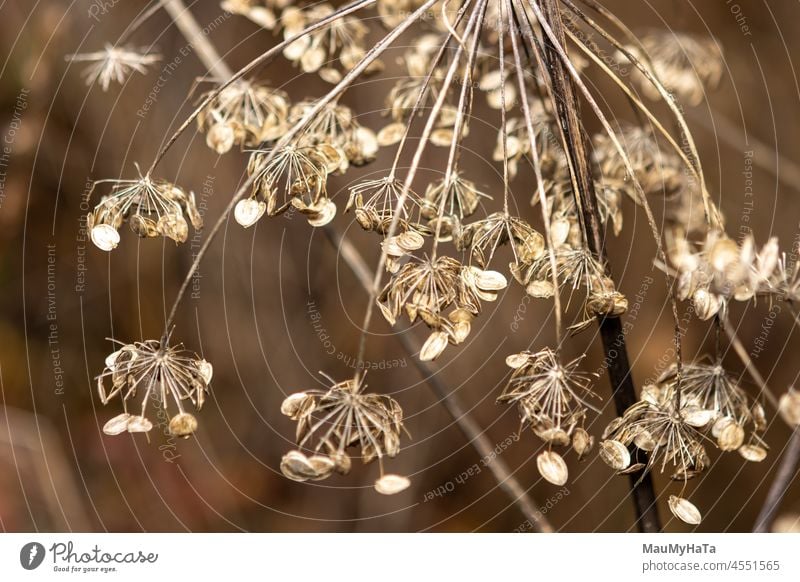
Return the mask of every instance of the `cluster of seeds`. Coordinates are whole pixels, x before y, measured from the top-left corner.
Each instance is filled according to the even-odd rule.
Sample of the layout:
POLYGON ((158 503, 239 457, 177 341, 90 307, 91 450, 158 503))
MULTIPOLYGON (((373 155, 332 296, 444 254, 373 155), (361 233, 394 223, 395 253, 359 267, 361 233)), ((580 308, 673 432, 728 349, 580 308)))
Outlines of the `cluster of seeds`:
POLYGON ((579 371, 582 356, 563 365, 558 354, 548 347, 535 353, 524 352, 507 356, 506 363, 514 371, 497 402, 517 405, 523 425, 530 426, 535 433, 549 448, 537 457, 537 466, 542 477, 553 484, 561 486, 567 482, 568 472, 566 464, 559 454, 551 450, 553 446, 571 446, 580 459, 590 452, 594 444, 594 438, 583 427, 589 409, 595 410, 587 400, 597 397, 590 387, 593 376, 579 371))
POLYGON ((87 226, 93 243, 99 248, 105 251, 110 251, 117 247, 120 240, 118 229, 126 220, 133 232, 143 238, 166 237, 178 243, 185 242, 188 236, 187 216, 195 230, 202 228, 202 218, 197 208, 193 192, 186 193, 183 189, 171 183, 161 180, 154 180, 148 174, 135 180, 106 180, 94 183, 113 183, 110 193, 102 198, 100 202, 87 217, 87 226))
POLYGON ((235 144, 241 147, 254 147, 262 143, 277 140, 287 129, 290 105, 288 97, 283 91, 270 88, 261 83, 239 80, 226 87, 219 93, 212 92, 204 94, 203 99, 210 97, 210 101, 200 112, 197 118, 198 128, 206 134, 206 141, 208 146, 219 154, 227 153, 235 144))
POLYGON ((702 245, 696 245, 684 235, 680 228, 667 229, 667 255, 673 267, 677 272, 677 293, 681 300, 690 299, 699 318, 707 321, 719 313, 725 315, 730 300, 749 301, 759 294, 790 300, 800 289, 796 266, 792 272, 786 267, 786 259, 780 255, 777 239, 773 238, 758 252, 751 233, 739 244, 720 231, 709 231, 702 245))
MULTIPOLYGON (((725 62, 718 40, 708 36, 700 36, 670 31, 654 30, 640 37, 641 47, 629 46, 626 50, 652 66, 652 72, 664 85, 668 90, 676 94, 689 105, 695 106, 703 102, 707 91, 717 88, 725 70, 725 62)), ((661 94, 638 69, 634 67, 634 75, 642 92, 653 100, 661 100, 661 94)), ((626 61, 626 57, 621 57, 620 61, 626 61)))
POLYGON ((173 400, 179 411, 169 420, 169 432, 175 436, 188 437, 196 431, 197 423, 195 417, 184 410, 184 402, 189 401, 198 411, 202 408, 213 374, 212 364, 179 346, 163 346, 156 339, 125 345, 107 357, 104 370, 97 378, 97 388, 102 403, 106 404, 116 396, 121 398, 125 412, 109 420, 104 426, 103 431, 109 435, 150 431, 154 425, 146 416, 148 404, 167 413, 169 398, 173 400), (131 414, 128 410, 128 403, 136 398, 141 395, 141 414, 131 414))
MULTIPOLYGON (((568 140, 555 115, 554 81, 531 56, 554 39, 545 37, 540 4, 495 2, 447 6, 447 2, 424 14, 400 61, 405 71, 386 94, 387 123, 375 134, 331 93, 330 100, 290 102, 289 95, 255 80, 238 79, 205 95, 196 119, 209 147, 220 155, 234 147, 252 148, 247 169, 252 185, 251 195, 235 204, 234 219, 244 227, 294 208, 315 228, 329 224, 338 211, 327 190, 327 178, 375 160, 379 148, 400 144, 394 165, 384 178, 361 181, 350 187, 346 208, 362 228, 383 236, 380 244, 390 278, 375 299, 391 326, 404 314, 411 324, 421 319, 431 331, 418 356, 424 361, 436 359, 450 345, 465 342, 484 302, 493 302, 509 282, 495 264, 503 246, 511 257, 507 271, 533 297, 558 299, 562 286, 570 295, 582 291, 585 319, 571 328, 580 331, 598 317, 622 315, 629 304, 589 245, 575 169, 564 148, 568 140), (474 216, 493 200, 458 165, 473 114, 473 88, 482 92, 500 127, 492 157, 504 167, 503 209, 474 216), (397 165, 415 119, 427 117, 430 144, 451 149, 446 171, 417 191, 397 176, 397 165), (529 168, 542 178, 531 201, 542 213, 548 240, 521 215, 511 214, 509 183, 529 168), (438 244, 450 243, 461 259, 442 254, 438 244), (429 241, 431 253, 420 252, 429 241)), ((730 299, 745 301, 761 295, 794 303, 800 300, 800 268, 781 254, 774 239, 757 252, 752 236, 740 244, 701 221, 710 204, 704 189, 702 210, 694 177, 700 177, 699 164, 663 132, 624 124, 591 140, 594 197, 602 223, 616 234, 622 231, 624 200, 649 208, 648 198, 659 196, 667 224, 667 254, 681 299, 691 299, 701 320, 723 315, 730 299), (706 236, 701 244, 688 238, 700 231, 706 236)), ((656 468, 685 483, 709 465, 705 441, 757 463, 768 455, 759 434, 766 429, 765 413, 718 364, 696 363, 670 369, 605 430, 598 455, 620 475, 656 468)), ((362 375, 326 388, 291 394, 280 410, 297 423, 296 448, 282 457, 281 470, 290 480, 314 481, 349 472, 354 448, 365 463, 378 459, 381 475, 374 488, 382 494, 396 494, 410 485, 406 477, 383 473, 383 460, 399 453, 404 414, 398 403, 388 396, 366 393, 362 375)), ((537 459, 538 472, 549 482, 561 486, 569 479, 566 462, 553 448, 571 446, 580 459, 591 451, 595 439, 583 428, 592 397, 592 375, 579 372, 580 357, 564 364, 557 349, 510 355, 505 362, 514 370, 498 402, 517 405, 521 419, 547 446, 537 459)), ((166 409, 168 393, 180 410, 168 424, 173 435, 188 436, 196 430, 197 420, 182 408, 186 399, 200 409, 212 377, 211 364, 179 348, 151 341, 127 345, 109 356, 97 385, 103 403, 119 395, 126 411, 104 425, 106 434, 149 431, 153 425, 144 415, 149 402, 166 409), (127 402, 143 393, 141 415, 127 413, 127 402)), ((301 31, 336 12, 332 4, 281 0, 223 0, 222 7, 284 37, 283 55, 304 72, 339 85, 367 54, 369 29, 355 14, 341 15, 303 35, 301 31)), ((134 180, 107 180, 114 185, 87 218, 93 242, 106 251, 117 246, 123 221, 142 237, 164 236, 183 243, 188 235, 188 221, 198 230, 203 224, 192 193, 147 175, 134 180)), ((715 39, 657 31, 641 37, 641 46, 627 47, 611 42, 646 96, 663 99, 661 86, 696 105, 723 76, 724 62, 715 39)), ((72 60, 90 62, 86 77, 106 90, 159 59, 140 50, 108 46, 102 51, 72 56, 72 60)), ((564 3, 565 25, 573 40, 564 50, 577 73, 590 64, 575 48, 600 56, 592 45, 596 36, 608 37, 569 3, 564 3), (571 15, 581 18, 588 34, 571 15)), ((421 0, 377 0, 377 12, 385 27, 396 28, 425 3, 421 0)), ((800 426, 800 393, 791 388, 780 400, 779 411, 788 424, 800 426)), ((684 497, 670 496, 669 507, 678 518, 692 525, 701 522, 700 511, 684 497)), ((627 85, 625 93, 654 122, 654 118, 627 85)), ((365 69, 366 74, 381 71, 383 64, 377 57, 365 69)), ((622 86, 626 84, 606 66, 603 70, 622 86)))
MULTIPOLYGON (((701 473, 710 463, 704 442, 713 439, 720 451, 738 451, 746 461, 759 462, 766 458, 768 450, 758 434, 766 429, 766 419, 763 407, 752 400, 719 364, 694 363, 682 366, 680 376, 676 367, 669 369, 659 378, 658 383, 644 387, 640 400, 606 428, 600 447, 601 458, 621 475, 655 467, 664 473, 670 466, 672 480, 685 482, 701 473), (637 454, 631 451, 637 451, 647 459, 643 462, 636 460, 637 454)), ((670 504, 674 514, 688 523, 695 524, 701 522, 698 511, 696 521, 684 519, 689 502, 680 498, 670 504)))
MULTIPOLYGON (((481 301, 495 301, 499 292, 507 286, 507 280, 501 273, 464 265, 452 257, 442 256, 435 258, 419 258, 412 256, 392 277, 377 297, 378 306, 388 322, 393 326, 401 314, 405 313, 412 324, 419 318, 433 331, 420 351, 420 359, 427 361, 435 359, 442 353, 449 343, 458 345, 465 340, 471 329, 471 321, 481 312, 481 301)), ((411 233, 406 233, 397 237, 397 250, 402 251, 402 239, 411 233)))
POLYGON ((281 408, 282 413, 297 422, 296 439, 298 448, 284 455, 281 464, 281 470, 286 477, 296 481, 323 480, 335 473, 347 474, 350 470, 352 462, 348 452, 351 448, 356 448, 364 465, 378 459, 382 476, 375 482, 375 489, 380 493, 388 495, 398 493, 408 487, 409 481, 406 477, 383 473, 383 459, 395 457, 400 449, 400 438, 404 430, 402 409, 395 400, 387 396, 363 392, 366 387, 362 380, 349 380, 337 383, 326 377, 332 384, 327 390, 311 390, 292 394, 285 399, 281 408))

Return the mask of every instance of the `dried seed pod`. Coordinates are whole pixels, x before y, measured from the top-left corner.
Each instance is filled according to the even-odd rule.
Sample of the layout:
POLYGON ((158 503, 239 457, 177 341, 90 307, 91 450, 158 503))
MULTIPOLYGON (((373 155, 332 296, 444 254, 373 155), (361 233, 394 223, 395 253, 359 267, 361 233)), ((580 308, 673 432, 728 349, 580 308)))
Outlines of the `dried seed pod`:
POLYGON ((589 434, 584 428, 577 428, 573 434, 572 439, 572 446, 579 458, 581 458, 590 452, 594 445, 594 437, 589 434))
POLYGON ((513 369, 517 369, 528 363, 530 358, 530 354, 523 352, 523 353, 508 355, 505 361, 507 366, 513 369))
POLYGON ((563 458, 557 453, 553 451, 544 451, 537 456, 537 467, 542 477, 549 482, 558 486, 563 486, 568 481, 568 471, 567 466, 563 458))
POLYGON ((127 426, 127 431, 131 433, 144 432, 148 432, 152 430, 153 426, 152 422, 143 416, 132 416, 128 419, 127 426))
POLYGON ((92 241, 98 248, 104 251, 110 251, 116 248, 120 241, 120 236, 118 231, 113 226, 106 224, 99 224, 92 227, 90 232, 92 241))
POLYGON ((237 203, 234 209, 234 217, 237 223, 246 228, 256 223, 266 211, 267 205, 263 202, 251 198, 241 200, 237 203))
POLYGON ((631 462, 631 458, 630 453, 624 444, 615 440, 605 440, 600 445, 599 456, 604 462, 613 469, 617 471, 621 471, 627 468, 631 462))
POLYGON ((743 445, 737 450, 745 460, 752 462, 761 462, 767 457, 767 451, 764 447, 756 445, 743 445))
POLYGON ((694 504, 683 498, 672 495, 669 497, 668 504, 670 509, 674 516, 680 520, 690 525, 699 525, 702 520, 702 515, 694 504))
POLYGON ((705 409, 695 406, 686 406, 681 412, 684 421, 691 426, 698 428, 701 428, 709 424, 717 416, 717 411, 710 409, 705 409))
POLYGON ((293 450, 283 455, 280 466, 281 471, 287 478, 301 482, 306 481, 314 477, 316 473, 308 458, 298 450, 293 450))
POLYGON ((128 423, 132 416, 128 413, 123 413, 118 415, 106 422, 103 428, 103 432, 107 435, 112 436, 120 434, 128 430, 128 423))
POLYGON ((442 331, 434 331, 428 338, 423 345, 420 351, 419 357, 421 361, 434 361, 444 350, 447 347, 449 339, 447 333, 442 331))
POLYGON ((570 438, 566 431, 558 427, 548 428, 542 428, 533 426, 534 433, 545 442, 551 445, 560 446, 566 446, 570 444, 570 438))
POLYGON ((526 287, 526 293, 535 298, 548 298, 554 296, 554 287, 552 281, 542 280, 532 280, 526 287))
POLYGON ((315 406, 315 401, 314 397, 304 392, 298 392, 290 395, 283 400, 281 407, 281 413, 294 420, 298 420, 300 416, 311 413, 315 406))
POLYGON ((169 433, 175 436, 187 438, 196 431, 198 424, 196 418, 190 413, 183 412, 174 416, 169 423, 169 433))
POLYGON ((721 450, 726 451, 732 451, 737 449, 743 444, 745 437, 745 432, 743 428, 733 420, 726 423, 724 427, 720 428, 719 435, 717 438, 717 443, 721 450))
POLYGON ((393 474, 385 474, 375 482, 374 487, 377 492, 384 495, 393 495, 401 492, 410 486, 410 481, 407 477, 393 474))

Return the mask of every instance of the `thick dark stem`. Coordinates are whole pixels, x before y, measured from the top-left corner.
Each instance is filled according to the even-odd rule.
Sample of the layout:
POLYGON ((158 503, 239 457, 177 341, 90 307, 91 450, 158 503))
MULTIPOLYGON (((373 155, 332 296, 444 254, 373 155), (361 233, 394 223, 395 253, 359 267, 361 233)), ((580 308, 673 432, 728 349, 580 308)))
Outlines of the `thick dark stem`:
POLYGON ((784 453, 777 473, 770 487, 765 501, 757 518, 753 531, 755 533, 764 533, 770 531, 773 522, 780 507, 782 501, 789 487, 795 478, 800 460, 800 428, 795 429, 784 453))
MULTIPOLYGON (((545 34, 545 54, 561 131, 565 144, 583 229, 588 248, 608 268, 603 246, 603 236, 596 198, 593 175, 586 136, 581 123, 580 103, 570 74, 549 38, 545 34)), ((598 318, 606 361, 617 413, 621 415, 637 399, 627 354, 625 337, 618 317, 602 317, 598 318)), ((631 493, 637 513, 637 526, 641 532, 658 532, 661 528, 656 501, 656 497, 651 475, 639 473, 630 475, 631 493)), ((541 0, 541 5, 549 25, 561 46, 566 47, 565 32, 557 0, 541 0)))
MULTIPOLYGON (((599 318, 600 329, 610 382, 613 388, 613 396, 616 410, 619 415, 636 402, 636 395, 626 349, 625 338, 620 319, 616 317, 599 318)), ((657 507, 655 490, 651 473, 641 471, 629 475, 632 497, 634 502, 637 518, 636 525, 641 532, 653 533, 660 531, 661 527, 657 507)))

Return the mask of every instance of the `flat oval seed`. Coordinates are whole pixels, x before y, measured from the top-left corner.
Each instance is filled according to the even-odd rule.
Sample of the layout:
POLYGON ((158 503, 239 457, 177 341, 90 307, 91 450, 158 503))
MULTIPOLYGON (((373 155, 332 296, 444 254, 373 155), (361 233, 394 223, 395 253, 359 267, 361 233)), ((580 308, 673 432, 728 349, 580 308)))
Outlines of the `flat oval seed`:
POLYGON ((624 444, 615 440, 606 440, 601 443, 599 453, 601 459, 609 466, 613 469, 620 471, 624 470, 630 465, 631 461, 630 453, 624 444))
POLYGON ((694 504, 683 498, 682 498, 673 495, 669 497, 668 504, 671 511, 675 517, 684 522, 691 525, 699 525, 702 520, 702 515, 694 504))
POLYGON ((553 484, 559 486, 566 484, 568 477, 568 470, 565 462, 559 454, 552 451, 545 451, 538 455, 537 460, 537 468, 544 479, 553 484))
POLYGON ((406 477, 393 474, 385 474, 375 482, 374 487, 377 492, 386 495, 394 495, 408 488, 410 484, 410 480, 406 477))

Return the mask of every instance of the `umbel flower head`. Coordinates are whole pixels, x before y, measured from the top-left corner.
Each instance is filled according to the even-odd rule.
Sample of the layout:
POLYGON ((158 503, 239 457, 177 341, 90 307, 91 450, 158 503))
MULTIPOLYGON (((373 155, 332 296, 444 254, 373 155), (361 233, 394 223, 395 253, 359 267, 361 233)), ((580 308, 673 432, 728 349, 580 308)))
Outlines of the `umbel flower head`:
POLYGON ((385 494, 399 493, 409 485, 408 478, 383 473, 382 458, 396 456, 400 449, 400 438, 403 431, 403 411, 397 401, 387 396, 364 392, 363 377, 336 383, 330 377, 324 376, 332 385, 326 390, 311 390, 292 394, 285 399, 281 408, 282 413, 297 422, 296 439, 298 450, 289 451, 282 459, 281 470, 286 477, 296 481, 319 480, 326 479, 334 473, 347 474, 352 466, 349 449, 357 448, 364 464, 377 459, 380 465, 381 476, 375 484, 376 491, 385 494), (309 451, 309 456, 303 450, 309 451))
MULTIPOLYGON (((399 268, 377 297, 377 303, 386 320, 393 326, 404 311, 411 324, 420 318, 432 331, 418 355, 422 361, 435 360, 449 344, 459 344, 463 342, 469 334, 472 320, 481 312, 481 301, 496 301, 499 292, 507 286, 507 280, 501 273, 463 265, 455 258, 444 256, 420 259, 412 256, 410 260, 399 268)), ((402 240, 393 245, 402 251, 402 240)), ((408 232, 395 238, 401 239, 414 233, 408 232)), ((385 243, 395 243, 388 238, 385 243)))
POLYGON ((128 47, 116 47, 110 44, 106 44, 103 50, 89 53, 81 53, 70 56, 68 60, 75 62, 85 62, 90 63, 83 73, 87 85, 97 84, 106 92, 113 81, 122 85, 133 71, 143 74, 147 73, 147 67, 159 61, 161 57, 156 54, 147 54, 145 49, 139 49, 128 47))
POLYGON ((185 410, 184 403, 188 400, 198 411, 202 408, 213 374, 213 368, 210 363, 180 346, 163 346, 156 339, 124 345, 106 358, 104 371, 97 378, 97 388, 102 403, 106 404, 116 396, 122 400, 124 412, 108 421, 103 429, 107 435, 116 435, 125 432, 148 432, 154 425, 146 416, 148 404, 167 413, 170 398, 179 411, 169 420, 169 430, 174 436, 188 437, 197 429, 197 422, 194 416, 185 410), (139 414, 128 412, 129 404, 139 397, 141 404, 139 414))
MULTIPOLYGON (((531 427, 534 433, 546 443, 549 449, 553 446, 572 446, 580 458, 591 450, 594 440, 583 427, 588 410, 597 410, 587 401, 598 396, 589 388, 594 375, 579 372, 578 367, 583 357, 576 358, 566 364, 562 363, 558 353, 547 347, 535 353, 526 351, 508 356, 505 363, 514 370, 497 403, 516 404, 523 424, 531 427)), ((557 485, 565 484, 568 476, 566 464, 558 453, 548 450, 540 456, 537 462, 540 473, 548 481, 557 485)))
POLYGON ((123 222, 127 221, 133 231, 141 237, 165 236, 179 243, 185 242, 188 235, 188 224, 184 215, 185 213, 196 230, 202 228, 202 218, 197 208, 193 192, 186 193, 183 189, 166 181, 152 179, 148 174, 132 180, 101 180, 93 184, 109 183, 113 185, 109 194, 104 196, 87 218, 87 226, 94 244, 102 250, 111 251, 118 245, 120 238, 118 231, 123 222))
MULTIPOLYGON (((270 88, 263 84, 253 81, 238 80, 227 87, 214 97, 207 106, 202 109, 197 118, 198 127, 205 132, 207 145, 220 154, 227 153, 234 145, 245 146, 257 146, 263 142, 270 142, 277 139, 286 131, 290 106, 288 96, 282 91, 270 88)), ((210 93, 203 96, 204 100, 210 93)))

